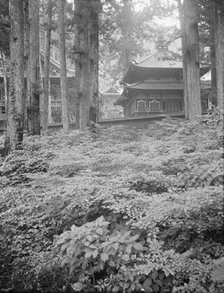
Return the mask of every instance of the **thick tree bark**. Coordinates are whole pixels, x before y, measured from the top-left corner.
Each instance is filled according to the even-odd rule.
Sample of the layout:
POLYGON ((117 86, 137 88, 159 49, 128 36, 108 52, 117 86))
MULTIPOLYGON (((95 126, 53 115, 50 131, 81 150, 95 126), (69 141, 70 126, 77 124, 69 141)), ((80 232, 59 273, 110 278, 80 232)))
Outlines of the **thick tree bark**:
POLYGON ((39 44, 39 0, 29 0, 29 8, 30 30, 30 37, 28 65, 27 87, 28 93, 27 117, 27 129, 29 135, 39 135, 40 133, 40 79, 39 56, 39 49, 40 51, 39 44))
POLYGON ((211 3, 211 9, 212 17, 210 17, 208 18, 209 30, 209 35, 210 49, 211 67, 211 87, 210 102, 213 104, 211 105, 217 106, 217 90, 216 71, 216 61, 215 42, 215 23, 214 19, 215 9, 215 3, 213 0, 211 3))
POLYGON ((131 1, 129 0, 123 0, 123 24, 122 28, 123 44, 123 50, 122 54, 121 59, 123 73, 124 75, 127 71, 129 67, 131 59, 132 41, 132 27, 133 25, 131 19, 132 12, 131 5, 131 1))
POLYGON ((77 125, 80 129, 84 129, 90 124, 90 120, 97 120, 98 112, 98 12, 100 4, 100 0, 92 0, 88 2, 84 0, 76 0, 76 28, 75 51, 75 60, 76 76, 75 81, 77 93, 77 98, 78 110, 76 116, 76 121, 77 125))
POLYGON ((23 140, 24 118, 24 52, 24 20, 23 7, 19 0, 9 0, 10 22, 10 67, 9 90, 9 98, 7 118, 7 126, 5 144, 5 154, 13 150, 21 148, 23 140))
POLYGON ((181 34, 182 50, 182 58, 183 74, 184 92, 184 102, 185 118, 188 119, 189 119, 188 102, 188 96, 187 77, 187 69, 186 58, 183 57, 186 56, 186 36, 184 18, 184 13, 183 6, 181 2, 181 0, 177 0, 178 4, 179 15, 180 23, 181 34))
POLYGON ((98 65, 99 63, 99 17, 100 1, 96 0, 93 5, 91 15, 91 24, 90 29, 91 27, 90 38, 90 52, 89 56, 90 60, 91 85, 90 92, 90 98, 91 104, 89 112, 89 122, 90 124, 98 122, 99 110, 99 77, 98 73, 99 69, 98 65))
POLYGON ((61 93, 62 113, 62 119, 63 129, 68 132, 69 126, 68 103, 67 100, 67 77, 66 60, 65 39, 65 0, 60 0, 59 3, 59 36, 60 56, 60 85, 61 93))
POLYGON ((77 93, 77 102, 78 110, 76 116, 76 123, 79 129, 83 129, 87 126, 89 119, 90 99, 89 95, 90 85, 90 79, 88 69, 88 32, 89 10, 86 6, 86 1, 80 0, 76 0, 75 6, 76 20, 75 52, 75 66, 76 74, 75 78, 77 93))
POLYGON ((43 102, 42 123, 43 127, 43 131, 46 131, 48 127, 49 119, 49 96, 50 76, 50 51, 51 35, 52 15, 53 5, 53 1, 49 0, 48 3, 46 14, 46 20, 45 41, 45 46, 44 67, 44 89, 43 102))
POLYGON ((223 5, 219 0, 215 0, 215 17, 214 15, 215 23, 215 46, 216 66, 216 77, 217 87, 216 85, 217 91, 217 106, 221 107, 222 109, 224 106, 224 10, 223 5))
POLYGON ((184 0, 184 19, 186 39, 186 47, 184 51, 184 62, 186 62, 186 74, 187 92, 187 96, 188 100, 187 102, 188 114, 187 118, 191 120, 196 118, 194 117, 202 114, 201 98, 200 83, 199 48, 198 23, 198 10, 197 3, 193 0, 184 0))
MULTIPOLYGON (((216 70, 216 61, 215 50, 215 46, 214 42, 213 42, 210 47, 211 65, 211 99, 212 105, 217 106, 217 87, 216 70)), ((212 36, 214 37, 214 33, 212 36)))
POLYGON ((25 64, 26 68, 24 69, 27 69, 28 63, 29 48, 30 40, 30 32, 29 15, 29 0, 23 0, 24 14, 24 54, 25 64))
MULTIPOLYGON (((28 65, 29 55, 30 37, 30 30, 29 11, 29 0, 23 0, 24 14, 24 56, 25 68, 26 88, 27 89, 28 81, 28 65)), ((28 91, 26 89, 25 99, 24 121, 24 130, 26 129, 27 131, 27 111, 29 100, 29 95, 28 91)))
POLYGON ((2 71, 3 75, 4 89, 4 95, 5 105, 6 111, 7 113, 8 103, 8 82, 7 78, 8 80, 6 65, 6 58, 3 52, 2 51, 0 52, 1 58, 2 71))

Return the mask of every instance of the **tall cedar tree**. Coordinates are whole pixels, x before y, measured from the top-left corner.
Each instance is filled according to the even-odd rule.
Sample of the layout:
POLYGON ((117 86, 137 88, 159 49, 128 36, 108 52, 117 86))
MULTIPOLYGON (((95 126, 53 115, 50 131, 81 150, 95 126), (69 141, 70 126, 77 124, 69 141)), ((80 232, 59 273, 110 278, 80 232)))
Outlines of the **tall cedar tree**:
POLYGON ((10 67, 9 90, 9 97, 7 119, 7 126, 5 142, 5 154, 13 150, 21 148, 21 145, 23 141, 24 117, 24 54, 24 13, 23 6, 20 1, 16 0, 10 0, 9 3, 10 25, 10 67))
POLYGON ((211 0, 199 0, 200 5, 204 8, 201 12, 201 23, 205 25, 205 26, 201 28, 203 29, 203 33, 205 33, 205 36, 204 43, 208 44, 208 45, 210 49, 210 54, 211 74, 211 89, 210 98, 213 105, 217 106, 217 86, 216 73, 215 42, 215 33, 216 33, 214 17, 216 8, 215 5, 215 0, 209 1, 211 0), (206 35, 206 24, 208 28, 208 34, 206 38, 206 35))
MULTIPOLYGON (((178 4, 178 8, 180 21, 181 39, 182 43, 182 56, 186 56, 186 48, 187 50, 186 43, 186 33, 185 29, 184 16, 183 5, 181 4, 181 0, 177 0, 178 4)), ((183 71, 184 89, 184 96, 185 114, 185 118, 187 118, 189 117, 188 106, 188 95, 187 76, 187 66, 186 61, 187 63, 187 58, 183 58, 182 61, 183 67, 183 71)))
POLYGON ((81 129, 86 128, 92 121, 96 123, 98 110, 98 37, 99 25, 98 21, 100 4, 100 0, 91 0, 87 1, 83 0, 75 0, 75 21, 76 25, 75 46, 74 51, 75 57, 76 79, 75 83, 76 85, 78 110, 76 116, 77 126, 81 129))
POLYGON ((0 50, 0 64, 2 72, 3 77, 4 91, 4 98, 6 110, 7 112, 8 104, 8 79, 7 66, 7 62, 5 54, 0 50))
POLYGON ((224 6, 222 0, 218 1, 219 0, 198 0, 200 11, 200 17, 201 41, 205 44, 209 45, 210 49, 211 74, 211 92, 210 96, 213 105, 217 106, 217 96, 219 96, 219 101, 222 100, 223 86, 223 54, 223 50, 224 42, 223 44, 224 35, 224 31, 223 24, 224 26, 223 17, 223 12, 224 6), (216 59, 216 54, 219 56, 216 59), (218 79, 216 78, 218 73, 218 79))
POLYGON ((216 70, 216 79, 217 85, 216 83, 217 95, 217 105, 221 107, 222 109, 224 106, 224 4, 219 0, 214 0, 215 2, 214 24, 215 40, 215 48, 216 70))
POLYGON ((62 113, 62 119, 63 129, 68 132, 69 126, 68 108, 67 95, 67 81, 66 60, 65 39, 65 8, 66 0, 60 0, 59 3, 59 37, 60 57, 60 85, 61 93, 62 113))
POLYGON ((123 73, 124 75, 127 71, 130 64, 132 54, 133 54, 132 42, 133 30, 133 25, 134 25, 132 17, 133 13, 132 12, 131 1, 129 0, 123 0, 122 15, 122 23, 121 30, 123 42, 122 43, 123 50, 122 51, 120 62, 122 66, 123 73))
POLYGON ((51 34, 52 19, 53 7, 53 0, 49 0, 47 4, 46 15, 45 37, 45 41, 44 70, 44 89, 43 100, 42 119, 42 123, 43 131, 46 131, 48 127, 49 118, 49 95, 50 75, 50 54, 51 34))
POLYGON ((8 1, 4 0, 1 1, 0 12, 0 37, 1 35, 0 42, 0 64, 2 72, 3 78, 4 94, 4 98, 6 111, 7 111, 8 105, 8 86, 9 88, 8 81, 8 71, 9 59, 8 61, 9 53, 9 36, 10 32, 9 15, 9 5, 8 1))
MULTIPOLYGON (((29 58, 30 42, 30 30, 29 11, 29 0, 23 0, 24 12, 24 52, 25 70, 27 77, 28 75, 29 58)), ((25 100, 24 119, 24 127, 27 128, 27 112, 29 101, 29 94, 27 89, 29 80, 28 81, 28 77, 26 81, 25 92, 25 100)))
POLYGON ((215 40, 215 30, 214 21, 215 7, 214 3, 213 3, 212 16, 212 20, 210 16, 209 23, 210 41, 210 49, 211 67, 211 100, 213 105, 217 106, 217 88, 216 69, 216 59, 215 40))
POLYGON ((29 48, 28 63, 27 86, 28 99, 27 108, 27 129, 29 135, 39 135, 40 133, 40 73, 40 59, 39 61, 40 56, 39 33, 39 0, 29 0, 29 20, 30 24, 29 31, 29 48))
POLYGON ((200 74, 199 51, 199 46, 198 23, 198 8, 196 0, 185 0, 183 3, 183 28, 182 45, 184 46, 183 51, 183 66, 186 71, 183 76, 185 85, 185 99, 187 102, 185 114, 186 118, 192 120, 197 116, 202 114, 201 98, 200 83, 200 74))

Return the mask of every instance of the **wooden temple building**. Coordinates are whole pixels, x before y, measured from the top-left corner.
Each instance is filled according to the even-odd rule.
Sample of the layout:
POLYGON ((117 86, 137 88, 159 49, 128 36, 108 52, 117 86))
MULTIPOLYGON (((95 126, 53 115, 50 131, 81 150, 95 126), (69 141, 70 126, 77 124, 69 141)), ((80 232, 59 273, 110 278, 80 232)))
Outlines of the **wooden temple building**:
MULTIPOLYGON (((138 62, 130 64, 129 68, 121 82, 125 86, 122 93, 114 104, 123 106, 124 112, 124 118, 148 118, 161 118, 169 116, 174 117, 184 117, 184 89, 182 64, 181 60, 178 61, 174 60, 172 52, 165 48, 161 48, 154 54, 138 62)), ((204 81, 201 81, 202 101, 202 106, 203 112, 206 112, 208 107, 208 96, 202 93, 210 88, 210 84, 204 81)), ((205 74, 210 68, 201 69, 201 76, 205 74)))
MULTIPOLYGON (((124 87, 122 94, 108 92, 100 95, 101 106, 102 114, 100 118, 99 123, 106 126, 115 125, 124 125, 142 127, 147 127, 147 125, 155 120, 162 119, 168 117, 177 117, 184 118, 185 115, 183 73, 181 60, 175 60, 172 52, 165 48, 161 48, 155 53, 137 62, 130 64, 129 68, 121 82, 124 87)), ((55 124, 61 124, 61 104, 59 91, 60 83, 60 63, 52 55, 51 63, 50 83, 51 87, 49 111, 49 122, 55 124)), ((203 112, 206 113, 208 108, 208 93, 211 87, 210 81, 201 80, 201 98, 203 112)), ((0 87, 0 132, 4 129, 5 117, 5 108, 3 98, 4 97, 3 88, 0 87)), ((75 71, 67 68, 67 73, 68 87, 73 88, 75 71)), ((208 72, 210 68, 201 68, 201 77, 208 72)), ((43 66, 44 52, 41 50, 41 67, 43 66)), ((70 121, 75 121, 74 117, 70 108, 71 114, 70 121)), ((0 84, 1 82, 2 77, 0 75, 0 84)))

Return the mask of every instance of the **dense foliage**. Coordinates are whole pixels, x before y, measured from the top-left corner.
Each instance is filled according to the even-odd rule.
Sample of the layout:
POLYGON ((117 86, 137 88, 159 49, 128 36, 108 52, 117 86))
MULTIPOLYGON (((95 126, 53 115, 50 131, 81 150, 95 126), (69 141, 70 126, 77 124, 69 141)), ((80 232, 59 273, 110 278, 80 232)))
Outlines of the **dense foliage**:
POLYGON ((40 137, 27 137, 24 142, 23 150, 14 152, 0 163, 1 186, 0 191, 0 247, 0 287, 6 289, 12 288, 16 291, 65 292, 175 292, 183 293, 196 292, 223 292, 224 288, 223 270, 224 266, 224 238, 223 161, 223 115, 217 110, 212 114, 204 116, 195 122, 167 119, 151 125, 146 129, 139 130, 125 127, 99 128, 97 133, 74 131, 65 134, 61 132, 53 133, 40 137))

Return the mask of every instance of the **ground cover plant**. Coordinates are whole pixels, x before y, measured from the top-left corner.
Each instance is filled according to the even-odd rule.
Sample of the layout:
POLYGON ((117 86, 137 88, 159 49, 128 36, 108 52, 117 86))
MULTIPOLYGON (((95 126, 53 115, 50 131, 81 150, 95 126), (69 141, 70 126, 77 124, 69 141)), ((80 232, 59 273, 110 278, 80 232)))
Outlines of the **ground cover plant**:
POLYGON ((0 247, 0 290, 20 292, 166 292, 190 293, 197 292, 224 292, 224 236, 223 161, 223 114, 217 110, 212 114, 204 116, 193 122, 174 119, 167 119, 149 126, 146 130, 122 127, 99 128, 97 133, 74 131, 65 134, 61 132, 53 133, 41 137, 26 137, 22 150, 13 153, 0 161, 0 247))

